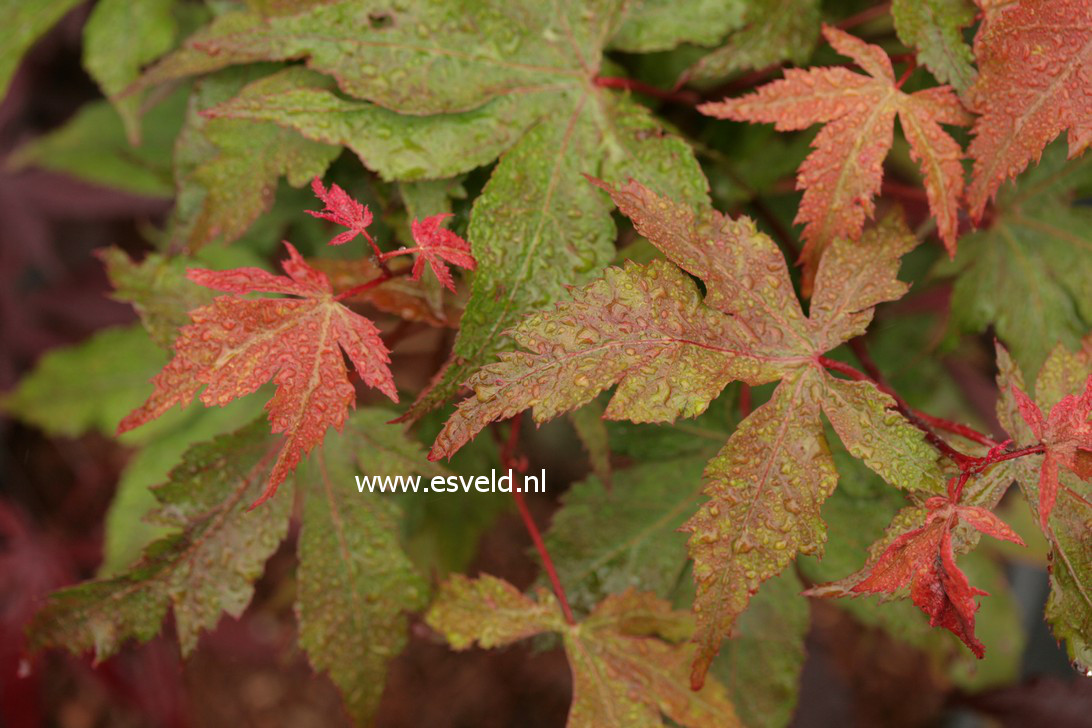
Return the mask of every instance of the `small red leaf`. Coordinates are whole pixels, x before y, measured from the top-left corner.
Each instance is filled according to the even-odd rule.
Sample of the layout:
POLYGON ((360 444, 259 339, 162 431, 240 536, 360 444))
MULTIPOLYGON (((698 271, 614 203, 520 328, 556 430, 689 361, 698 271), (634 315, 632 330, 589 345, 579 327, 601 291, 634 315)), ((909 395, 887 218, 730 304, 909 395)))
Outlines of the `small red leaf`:
POLYGON ((951 539, 951 530, 960 519, 986 534, 1023 545, 1023 541, 1011 528, 985 508, 953 504, 941 498, 930 498, 926 505, 932 510, 923 526, 906 532, 894 540, 871 567, 865 570, 866 577, 850 589, 857 593, 894 593, 909 585, 912 602, 929 615, 931 625, 943 627, 953 632, 980 658, 984 655, 983 644, 974 636, 975 616, 978 606, 973 597, 987 593, 970 585, 966 577, 956 564, 951 539))
POLYGON ((443 220, 452 216, 450 212, 431 216, 419 221, 415 219, 410 226, 417 247, 396 252, 400 254, 415 252, 420 254, 413 265, 411 280, 419 280, 427 262, 442 284, 453 292, 455 288, 453 279, 445 261, 470 270, 476 269, 476 261, 471 253, 469 243, 453 232, 440 226, 443 220))
POLYGON ((1067 395, 1056 403, 1045 418, 1037 404, 1018 388, 1013 385, 1012 390, 1019 412, 1034 434, 1045 448, 1045 456, 1041 467, 1039 487, 1039 506, 1040 524, 1045 532, 1048 528, 1048 522, 1057 496, 1059 467, 1063 466, 1081 478, 1087 480, 1092 479, 1092 424, 1088 421, 1092 411, 1092 374, 1086 381, 1085 389, 1081 395, 1067 395))
POLYGON ((312 182, 312 188, 316 196, 326 204, 323 211, 305 211, 311 215, 349 228, 349 230, 339 234, 330 241, 329 245, 339 245, 349 242, 359 234, 370 242, 372 238, 365 229, 372 223, 373 217, 367 206, 356 201, 336 184, 331 184, 329 190, 325 189, 320 179, 316 176, 312 182))

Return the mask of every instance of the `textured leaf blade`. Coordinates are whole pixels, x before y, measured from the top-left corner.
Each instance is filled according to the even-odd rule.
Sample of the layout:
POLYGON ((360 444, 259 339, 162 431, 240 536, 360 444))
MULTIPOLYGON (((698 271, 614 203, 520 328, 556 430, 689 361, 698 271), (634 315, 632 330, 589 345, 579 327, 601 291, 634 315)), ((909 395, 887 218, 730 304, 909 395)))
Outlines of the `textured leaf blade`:
POLYGON ((797 553, 820 553, 826 535, 819 512, 823 502, 833 491, 838 477, 822 430, 819 399, 821 386, 814 373, 805 370, 785 378, 768 401, 741 423, 719 455, 708 464, 705 474, 709 501, 686 523, 697 591, 694 608, 696 614, 698 654, 691 675, 692 684, 699 687, 722 641, 761 583, 780 572, 797 553))
POLYGON ((627 4, 626 13, 611 39, 608 47, 614 50, 635 53, 669 50, 683 43, 710 46, 719 42, 727 33, 740 27, 743 23, 746 4, 743 0, 692 0, 680 3, 674 0, 635 0, 627 4))
POLYGON ((295 87, 282 92, 259 95, 259 89, 247 89, 237 97, 208 110, 211 117, 270 122, 289 128, 316 142, 346 146, 358 156, 363 164, 386 180, 436 179, 462 173, 491 162, 512 145, 552 104, 553 91, 508 94, 467 112, 427 116, 402 115, 365 102, 345 100, 328 91, 315 75, 303 73, 297 69, 288 69, 281 73, 296 76, 295 87))
POLYGON ((972 131, 975 136, 967 151, 975 161, 968 198, 971 214, 978 219, 1003 182, 1020 174, 1031 162, 1037 162, 1047 144, 1068 130, 1070 159, 1082 154, 1092 139, 1087 119, 1092 115, 1092 95, 1089 88, 1089 68, 1092 63, 1092 6, 1085 0, 1030 0, 1009 5, 987 16, 975 38, 974 51, 981 74, 969 94, 972 106, 979 114, 972 131))
POLYGON ((300 539, 297 609, 300 627, 300 643, 315 669, 327 672, 340 690, 353 720, 365 723, 374 713, 384 686, 388 665, 405 644, 408 625, 404 612, 422 608, 428 587, 398 543, 401 512, 394 500, 377 494, 358 494, 352 486, 359 456, 368 463, 365 475, 402 474, 420 469, 396 454, 403 447, 396 443, 394 451, 376 448, 365 433, 390 418, 391 412, 366 410, 352 417, 344 434, 330 435, 308 474, 300 539))
POLYGON ((548 631, 562 631, 565 623, 555 599, 544 592, 539 592, 537 601, 528 598, 507 582, 487 574, 472 579, 460 574, 452 574, 443 585, 426 616, 426 620, 430 626, 443 634, 451 646, 457 650, 466 649, 475 643, 486 649, 505 645, 548 631))
POLYGON ((790 358, 812 349, 808 327, 793 290, 783 256, 771 239, 758 231, 753 222, 746 218, 732 219, 703 205, 697 214, 689 205, 660 196, 640 183, 632 181, 622 187, 605 187, 621 211, 633 220, 636 229, 680 267, 704 280, 707 291, 705 301, 708 306, 746 321, 746 325, 737 326, 736 340, 769 357, 790 358))
POLYGON ((667 598, 682 576, 687 562, 686 537, 677 529, 700 504, 701 473, 706 457, 692 457, 640 465, 617 472, 618 486, 608 492, 599 478, 590 478, 574 485, 563 497, 562 507, 555 513, 545 541, 573 607, 588 609, 608 594, 620 592, 631 587, 667 598))
POLYGON ((944 493, 946 477, 941 467, 937 450, 925 440, 924 434, 894 410, 894 400, 869 382, 851 382, 824 375, 823 382, 826 389, 822 399, 823 410, 847 450, 891 484, 906 490, 937 494, 944 493))
POLYGON ((974 59, 970 48, 963 40, 962 29, 972 24, 975 18, 975 7, 969 0, 894 0, 891 10, 898 36, 901 42, 916 49, 919 62, 926 66, 941 83, 949 84, 962 94, 975 81, 976 71, 972 64, 974 59))
MULTIPOLYGON (((205 119, 202 112, 234 96, 249 81, 269 70, 257 67, 229 71, 197 82, 191 95, 185 123, 176 145, 174 163, 178 197, 168 227, 168 241, 177 248, 195 250, 214 241, 231 242, 241 236, 261 215, 272 207, 278 182, 283 175, 293 187, 301 187, 322 174, 340 152, 340 148, 312 141, 272 123, 230 119, 205 119)), ((276 93, 278 89, 291 87, 290 77, 275 73, 246 87, 258 93, 276 93)))
MULTIPOLYGON (((1092 498, 1092 487, 1070 473, 1059 473, 1060 488, 1050 521, 1051 560, 1049 565, 1051 589, 1046 608, 1046 617, 1057 637, 1065 640, 1070 657, 1086 669, 1092 666, 1092 643, 1088 638, 1092 625, 1092 551, 1089 547, 1088 519, 1091 515, 1088 504, 1092 498)), ((1081 348, 1074 352, 1059 345, 1044 364, 1036 381, 1036 397, 1040 406, 1055 406, 1065 398, 1081 392, 1092 372, 1092 339, 1086 337, 1081 348)), ((1024 387, 1022 373, 1003 347, 998 346, 999 389, 998 416, 1008 432, 1019 446, 1037 444, 1038 438, 1021 416, 1014 391, 1024 387)), ((1030 456, 1013 462, 1017 480, 1032 510, 1040 520, 1042 457, 1030 456)))
POLYGON ((260 503, 270 497, 331 426, 340 430, 355 399, 355 390, 348 378, 343 359, 346 354, 363 381, 397 401, 387 350, 374 324, 336 301, 328 277, 307 265, 294 247, 285 242, 290 257, 282 264, 288 276, 277 276, 257 267, 218 271, 190 269, 189 279, 208 288, 239 294, 261 291, 293 295, 300 297, 246 300, 236 296, 220 296, 208 305, 191 311, 192 323, 183 329, 174 345, 174 357, 153 380, 155 389, 146 402, 123 419, 117 429, 123 433, 155 419, 176 405, 187 405, 199 392, 204 405, 222 405, 255 391, 269 379, 275 379, 277 390, 267 407, 273 432, 287 435, 260 503))
POLYGON ((685 672, 693 653, 693 645, 683 642, 693 628, 688 614, 672 611, 667 603, 650 594, 631 591, 607 597, 582 624, 566 625, 554 597, 540 590, 537 602, 526 597, 506 582, 486 574, 474 580, 456 574, 448 580, 426 618, 431 626, 444 634, 454 649, 465 649, 475 643, 487 648, 503 645, 547 631, 561 633, 573 676, 573 701, 567 725, 576 728, 611 725, 659 726, 661 712, 683 726, 735 726, 739 724, 723 687, 712 680, 700 693, 689 690, 685 672))
POLYGON ((659 714, 664 714, 680 725, 696 727, 739 726, 734 709, 723 686, 713 679, 699 691, 692 691, 687 682, 687 670, 693 656, 693 645, 685 642, 672 643, 692 629, 688 613, 672 612, 669 604, 653 595, 630 590, 624 593, 608 596, 583 623, 565 634, 565 645, 573 675, 573 703, 567 724, 573 728, 613 725, 662 726, 659 714))
POLYGON ((872 217, 883 176, 882 164, 893 142, 894 118, 898 115, 911 145, 913 156, 921 165, 931 210, 938 220, 938 233, 950 251, 956 250, 957 213, 964 186, 960 147, 939 124, 966 125, 971 121, 948 86, 906 94, 897 87, 891 61, 878 46, 872 45, 830 26, 824 26, 823 34, 837 52, 847 56, 868 73, 866 77, 843 68, 788 69, 783 80, 775 81, 744 97, 705 104, 699 109, 708 115, 742 121, 773 123, 782 131, 803 129, 820 122, 826 124, 812 143, 814 150, 798 169, 797 188, 805 191, 795 221, 804 224, 802 260, 809 280, 823 252, 836 238, 859 238, 866 220, 872 217))
POLYGON ((290 499, 285 498, 258 512, 247 513, 250 500, 258 495, 272 461, 273 444, 259 422, 240 431, 191 448, 155 495, 161 504, 156 518, 180 531, 150 545, 141 561, 125 574, 108 580, 90 582, 55 593, 31 626, 31 642, 36 648, 63 647, 77 653, 93 649, 98 661, 113 655, 128 638, 144 641, 157 634, 168 607, 172 608, 184 655, 195 649, 199 632, 213 628, 223 612, 239 617, 253 595, 253 583, 286 533, 290 499))
POLYGON ((516 324, 522 315, 562 298, 566 287, 585 282, 610 261, 614 231, 605 202, 589 192, 584 174, 605 176, 609 180, 639 177, 662 189, 673 189, 683 199, 694 202, 707 202, 707 183, 690 149, 679 139, 663 134, 646 111, 625 99, 598 90, 592 95, 582 95, 566 109, 566 116, 535 127, 504 156, 475 205, 467 237, 481 268, 475 278, 454 350, 454 356, 431 389, 416 402, 409 416, 416 416, 452 396, 459 385, 495 354, 511 345, 504 331, 516 324), (559 239, 554 229, 567 230, 565 239, 559 239), (604 105, 608 112, 602 115, 596 105, 604 105))
POLYGON ((749 4, 745 13, 746 27, 733 34, 727 44, 704 57, 684 73, 684 79, 699 84, 706 84, 723 79, 738 71, 765 68, 788 60, 798 66, 804 64, 812 53, 819 35, 820 21, 820 3, 816 0, 767 0, 749 4))
POLYGON ((726 686, 743 725, 779 727, 788 725, 795 711, 806 654, 804 643, 811 623, 807 600, 801 597, 803 586, 795 573, 788 570, 764 583, 736 623, 731 637, 713 663, 710 673, 726 686))
POLYGON ((989 228, 965 237, 955 264, 961 271, 953 289, 951 327, 955 330, 982 331, 991 325, 1025 371, 1035 372, 1059 342, 1073 349, 1092 325, 1092 238, 1088 233, 1092 219, 1088 210, 1074 203, 1080 186, 1087 182, 1092 167, 1087 160, 1066 164, 1062 147, 1055 145, 1047 150, 1041 164, 1021 177, 1016 188, 1003 191, 996 202, 993 222, 989 228))
POLYGON ((190 41, 183 50, 149 70, 138 88, 200 71, 263 60, 307 59, 309 67, 335 78, 344 92, 396 111, 420 115, 469 111, 492 98, 530 87, 572 82, 596 69, 604 30, 615 22, 618 4, 612 0, 589 3, 571 0, 555 5, 509 3, 498 0, 452 4, 420 3, 396 8, 381 0, 318 5, 296 15, 261 20, 245 13, 219 22, 190 41))
POLYGON ((476 395, 462 403, 436 440, 429 458, 450 456, 490 422, 508 418, 530 407, 539 423, 585 404, 609 386, 619 385, 604 415, 609 418, 645 422, 670 421, 680 416, 699 415, 729 382, 739 378, 757 384, 777 377, 778 361, 753 355, 739 340, 741 334, 731 319, 704 307, 694 284, 674 266, 658 260, 646 267, 628 263, 624 269, 609 268, 603 278, 574 293, 573 301, 559 304, 555 312, 535 314, 524 320, 515 331, 516 340, 529 352, 504 353, 500 362, 486 366, 469 381, 476 395))

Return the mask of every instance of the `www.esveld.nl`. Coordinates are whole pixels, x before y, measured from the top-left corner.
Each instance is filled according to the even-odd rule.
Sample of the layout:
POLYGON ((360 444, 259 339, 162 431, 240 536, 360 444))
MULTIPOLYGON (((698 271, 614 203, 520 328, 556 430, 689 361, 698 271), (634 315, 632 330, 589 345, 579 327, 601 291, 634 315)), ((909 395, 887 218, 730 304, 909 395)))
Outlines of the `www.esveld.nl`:
POLYGON ((513 470, 509 469, 507 474, 498 476, 497 470, 493 469, 489 476, 435 476, 422 485, 422 476, 359 475, 355 476, 356 484, 359 492, 421 492, 425 493, 434 492, 448 493, 476 491, 482 493, 510 492, 525 493, 545 493, 545 469, 541 469, 540 476, 530 475, 522 476, 522 485, 513 485, 516 479, 513 470))

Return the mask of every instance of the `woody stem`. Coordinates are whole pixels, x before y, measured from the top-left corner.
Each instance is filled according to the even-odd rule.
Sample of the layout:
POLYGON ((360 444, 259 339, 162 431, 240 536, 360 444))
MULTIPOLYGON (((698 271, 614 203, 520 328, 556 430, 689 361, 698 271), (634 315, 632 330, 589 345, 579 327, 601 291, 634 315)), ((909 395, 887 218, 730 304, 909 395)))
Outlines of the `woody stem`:
MULTIPOLYGON (((522 520, 538 553, 566 621, 569 625, 575 625, 576 622, 557 571, 544 541, 527 505, 520 487, 513 487, 512 494, 522 520)), ((501 447, 500 459, 504 469, 514 469, 522 473, 525 468, 525 464, 517 462, 516 452, 522 420, 521 415, 510 419, 510 428, 508 440, 501 447)))

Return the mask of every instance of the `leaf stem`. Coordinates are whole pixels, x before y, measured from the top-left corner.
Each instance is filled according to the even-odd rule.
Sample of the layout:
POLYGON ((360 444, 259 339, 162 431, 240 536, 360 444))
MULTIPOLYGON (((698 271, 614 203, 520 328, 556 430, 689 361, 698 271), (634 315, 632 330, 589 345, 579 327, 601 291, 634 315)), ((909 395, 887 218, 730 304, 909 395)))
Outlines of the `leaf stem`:
POLYGON ((593 80, 594 85, 598 87, 625 90, 642 94, 663 100, 689 106, 694 106, 701 101, 699 94, 689 91, 669 91, 652 86, 636 79, 621 77, 610 77, 596 76, 593 80))
POLYGON ((340 301, 358 295, 394 278, 406 275, 412 270, 409 267, 393 272, 381 260, 381 267, 384 269, 382 274, 362 284, 349 288, 333 297, 335 301, 340 301))
MULTIPOLYGON (((512 495, 524 524, 539 555, 567 624, 575 625, 576 621, 556 569, 541 534, 532 516, 519 487, 513 487, 512 495)), ((508 440, 501 447, 500 458, 502 466, 505 470, 511 469, 522 474, 526 470, 527 464, 526 459, 517 457, 516 453, 523 416, 518 415, 509 420, 510 427, 508 440)))
POLYGON ((889 13, 891 9, 891 3, 885 2, 862 11, 845 19, 836 24, 838 28, 844 31, 862 25, 889 13))
POLYGON ((392 273, 386 263, 383 252, 379 247, 372 236, 365 230, 359 230, 363 236, 371 246, 376 257, 378 264, 381 269, 388 277, 392 277, 392 273))

